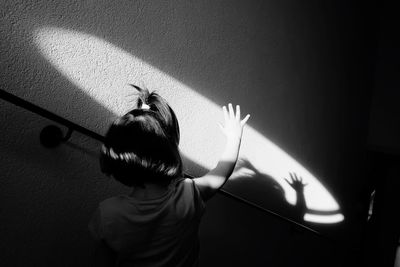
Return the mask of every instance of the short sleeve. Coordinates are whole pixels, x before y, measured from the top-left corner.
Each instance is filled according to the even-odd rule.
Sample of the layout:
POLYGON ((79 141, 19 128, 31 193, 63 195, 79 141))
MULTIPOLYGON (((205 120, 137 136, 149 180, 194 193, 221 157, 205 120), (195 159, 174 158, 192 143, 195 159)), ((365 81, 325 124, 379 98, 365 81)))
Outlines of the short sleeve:
POLYGON ((88 225, 89 231, 94 239, 98 241, 103 239, 104 237, 102 222, 101 216, 101 212, 100 208, 97 208, 92 217, 88 225))

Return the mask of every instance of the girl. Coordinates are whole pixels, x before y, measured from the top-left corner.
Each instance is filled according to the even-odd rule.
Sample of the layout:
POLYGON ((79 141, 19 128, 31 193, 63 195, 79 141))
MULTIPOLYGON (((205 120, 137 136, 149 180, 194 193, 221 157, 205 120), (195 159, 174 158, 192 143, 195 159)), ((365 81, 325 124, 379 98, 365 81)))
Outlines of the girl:
POLYGON ((114 122, 108 130, 101 150, 100 163, 102 171, 123 184, 132 188, 131 194, 118 196, 107 199, 100 203, 89 224, 89 230, 98 244, 95 257, 96 266, 107 264, 114 266, 173 266, 198 266, 198 254, 199 250, 198 231, 200 220, 204 211, 205 204, 224 184, 232 173, 238 157, 243 128, 249 118, 249 114, 241 120, 240 108, 237 104, 235 112, 232 104, 223 107, 225 126, 220 126, 227 139, 225 149, 216 167, 202 177, 191 179, 185 178, 182 169, 182 162, 179 152, 179 125, 174 112, 164 99, 157 94, 134 86, 139 92, 137 107, 114 122))

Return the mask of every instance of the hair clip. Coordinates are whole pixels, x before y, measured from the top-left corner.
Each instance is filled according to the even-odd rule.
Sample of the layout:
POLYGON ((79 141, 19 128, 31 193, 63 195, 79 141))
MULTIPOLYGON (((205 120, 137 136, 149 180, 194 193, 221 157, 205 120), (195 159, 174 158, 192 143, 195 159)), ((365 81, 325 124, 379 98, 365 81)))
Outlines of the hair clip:
POLYGON ((150 106, 144 103, 142 103, 141 108, 141 109, 148 110, 150 109, 150 106))

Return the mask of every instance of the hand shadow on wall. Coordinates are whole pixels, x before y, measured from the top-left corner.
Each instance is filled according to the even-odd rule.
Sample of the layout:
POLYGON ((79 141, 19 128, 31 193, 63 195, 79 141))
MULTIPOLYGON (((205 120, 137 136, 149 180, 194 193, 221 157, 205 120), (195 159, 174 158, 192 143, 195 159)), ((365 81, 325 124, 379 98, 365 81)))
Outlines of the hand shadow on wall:
POLYGON ((299 222, 303 222, 303 217, 307 210, 304 194, 304 187, 307 185, 303 183, 301 177, 299 177, 294 173, 288 173, 288 178, 284 180, 296 191, 296 204, 292 205, 287 202, 285 198, 285 192, 281 185, 272 177, 259 171, 248 159, 240 158, 237 163, 235 170, 231 178, 226 185, 226 189, 233 193, 239 191, 241 196, 250 201, 283 216, 299 222))

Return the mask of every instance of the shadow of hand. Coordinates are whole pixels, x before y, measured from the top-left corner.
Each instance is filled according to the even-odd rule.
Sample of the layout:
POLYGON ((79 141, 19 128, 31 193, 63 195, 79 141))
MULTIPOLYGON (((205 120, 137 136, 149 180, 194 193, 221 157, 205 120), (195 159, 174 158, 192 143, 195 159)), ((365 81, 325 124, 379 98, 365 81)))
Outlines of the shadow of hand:
POLYGON ((285 181, 298 193, 302 193, 304 192, 304 188, 307 184, 303 182, 302 178, 298 176, 294 173, 289 173, 290 177, 290 182, 288 179, 284 178, 285 181))
POLYGON ((307 184, 303 182, 302 178, 301 177, 296 175, 296 173, 290 173, 289 171, 290 179, 291 180, 289 180, 285 178, 284 179, 296 192, 297 199, 295 208, 293 211, 293 215, 295 219, 299 221, 303 221, 303 218, 305 213, 307 209, 307 207, 304 194, 304 188, 307 184))

